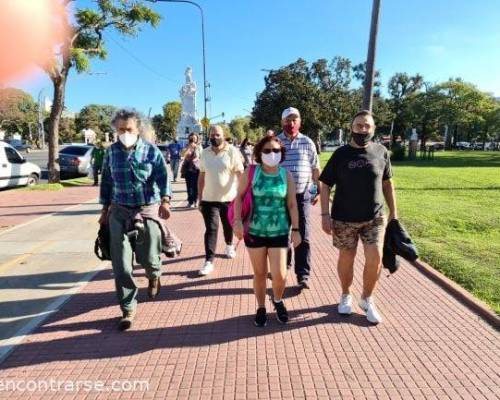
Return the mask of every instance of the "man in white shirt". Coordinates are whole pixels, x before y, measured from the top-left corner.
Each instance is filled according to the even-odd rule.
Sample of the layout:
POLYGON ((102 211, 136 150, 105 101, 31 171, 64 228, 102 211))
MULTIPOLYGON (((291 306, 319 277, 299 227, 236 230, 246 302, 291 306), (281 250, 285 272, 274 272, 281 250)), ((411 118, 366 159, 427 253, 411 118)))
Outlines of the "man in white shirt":
POLYGON ((219 223, 219 218, 222 223, 226 245, 225 254, 228 258, 235 258, 235 249, 232 244, 233 234, 232 228, 228 221, 227 214, 229 203, 236 197, 238 178, 243 171, 243 164, 239 150, 224 140, 224 133, 221 126, 215 125, 209 129, 210 146, 203 150, 200 159, 200 174, 198 180, 199 207, 204 219, 206 229, 204 237, 206 260, 199 272, 202 276, 210 274, 213 270, 219 223))

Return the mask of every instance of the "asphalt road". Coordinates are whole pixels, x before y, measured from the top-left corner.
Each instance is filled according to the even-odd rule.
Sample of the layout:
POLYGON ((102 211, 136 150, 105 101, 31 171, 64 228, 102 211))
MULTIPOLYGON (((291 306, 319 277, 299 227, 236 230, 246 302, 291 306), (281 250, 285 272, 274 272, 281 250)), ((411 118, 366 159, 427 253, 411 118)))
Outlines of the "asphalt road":
POLYGON ((40 183, 47 183, 47 169, 46 169, 48 161, 48 150, 36 150, 29 153, 21 153, 28 161, 33 163, 39 166, 42 170, 42 175, 40 183))

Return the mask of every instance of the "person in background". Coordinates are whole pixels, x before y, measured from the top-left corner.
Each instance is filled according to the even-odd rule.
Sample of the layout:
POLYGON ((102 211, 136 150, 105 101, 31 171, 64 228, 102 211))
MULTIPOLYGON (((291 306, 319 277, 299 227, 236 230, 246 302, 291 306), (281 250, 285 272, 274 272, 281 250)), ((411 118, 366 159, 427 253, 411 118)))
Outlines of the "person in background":
POLYGON ((94 183, 93 186, 99 186, 99 175, 102 170, 103 160, 105 152, 102 142, 97 142, 91 154, 91 163, 94 183))
POLYGON ((200 164, 201 148, 198 143, 199 138, 197 134, 193 133, 188 136, 188 143, 182 151, 183 160, 182 167, 182 175, 184 176, 186 184, 188 207, 193 208, 197 206, 198 192, 198 180, 200 169, 200 164))
POLYGON ((200 159, 200 174, 198 180, 198 186, 199 208, 203 216, 206 229, 204 236, 205 252, 205 262, 198 274, 207 275, 213 271, 219 224, 219 218, 222 223, 226 245, 225 252, 226 257, 233 258, 237 255, 233 243, 233 231, 228 219, 228 210, 229 204, 237 195, 237 181, 243 170, 242 158, 239 150, 224 140, 224 133, 222 127, 214 124, 209 130, 210 146, 202 151, 200 159))
POLYGON ((247 137, 242 142, 240 146, 240 151, 243 158, 243 162, 244 168, 247 168, 252 162, 252 157, 253 149, 247 137))
MULTIPOLYGON (((301 122, 301 117, 299 112, 296 108, 290 107, 283 111, 282 116, 281 115, 283 131, 278 137, 282 142, 286 149, 287 157, 282 166, 288 170, 293 176, 296 190, 297 203, 299 212, 299 227, 302 240, 301 244, 294 250, 295 260, 295 271, 298 283, 302 289, 308 289, 311 270, 310 236, 311 230, 311 215, 310 217, 311 206, 318 202, 319 195, 318 180, 320 172, 319 160, 314 142, 311 139, 300 132, 301 122)), ((288 264, 291 265, 291 249, 289 250, 288 264)))
POLYGON ((257 301, 257 310, 254 322, 256 326, 265 326, 267 322, 265 303, 268 262, 272 277, 272 284, 273 294, 272 303, 276 311, 276 316, 279 322, 284 323, 288 322, 288 313, 282 299, 286 285, 287 265, 287 254, 291 226, 291 240, 294 248, 300 244, 299 222, 295 186, 291 174, 279 164, 285 159, 285 149, 280 140, 273 136, 266 136, 255 145, 254 155, 257 165, 246 169, 239 182, 238 193, 235 200, 235 213, 234 232, 236 237, 240 239, 244 238, 254 271, 254 291, 257 301), (251 168, 253 172, 251 187, 253 198, 253 209, 247 234, 245 234, 241 216, 241 205, 246 192, 251 168))
POLYGON ((168 145, 169 159, 172 172, 173 182, 176 182, 179 170, 180 161, 181 157, 182 146, 179 144, 177 139, 174 139, 172 143, 168 145))

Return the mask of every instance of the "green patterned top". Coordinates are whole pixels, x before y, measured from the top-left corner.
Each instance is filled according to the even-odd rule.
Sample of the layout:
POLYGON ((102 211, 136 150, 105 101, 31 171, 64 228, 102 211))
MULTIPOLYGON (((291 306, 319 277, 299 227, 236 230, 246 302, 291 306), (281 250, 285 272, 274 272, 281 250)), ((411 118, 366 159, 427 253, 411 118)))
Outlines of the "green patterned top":
POLYGON ((271 175, 264 172, 260 166, 256 166, 252 187, 253 195, 253 211, 249 229, 251 235, 262 237, 274 237, 288 235, 290 225, 287 207, 287 170, 279 166, 277 174, 271 175))

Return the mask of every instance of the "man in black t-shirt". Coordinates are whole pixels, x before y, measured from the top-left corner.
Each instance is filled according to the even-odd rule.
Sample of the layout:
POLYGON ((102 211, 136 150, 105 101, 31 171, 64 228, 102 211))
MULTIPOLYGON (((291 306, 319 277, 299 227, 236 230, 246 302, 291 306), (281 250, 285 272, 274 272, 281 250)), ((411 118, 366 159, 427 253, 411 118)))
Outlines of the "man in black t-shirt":
POLYGON ((360 111, 354 118, 352 125, 351 142, 337 149, 331 157, 320 176, 321 186, 322 227, 325 232, 332 235, 334 246, 339 249, 338 271, 342 289, 342 294, 338 308, 339 314, 352 314, 352 298, 350 290, 353 280, 353 267, 359 237, 364 245, 365 263, 363 277, 363 291, 359 304, 366 313, 368 321, 378 324, 382 319, 375 306, 372 295, 380 273, 386 220, 384 214, 384 197, 389 209, 388 221, 396 218, 396 202, 392 179, 392 171, 389 155, 385 147, 371 141, 375 131, 375 125, 372 113, 368 111, 360 111), (330 215, 329 208, 330 191, 335 186, 334 199, 330 215))

